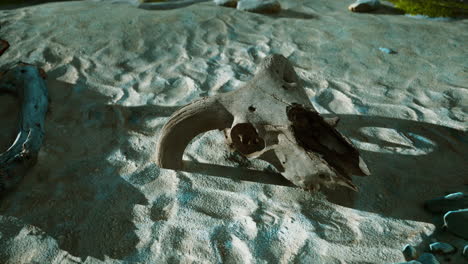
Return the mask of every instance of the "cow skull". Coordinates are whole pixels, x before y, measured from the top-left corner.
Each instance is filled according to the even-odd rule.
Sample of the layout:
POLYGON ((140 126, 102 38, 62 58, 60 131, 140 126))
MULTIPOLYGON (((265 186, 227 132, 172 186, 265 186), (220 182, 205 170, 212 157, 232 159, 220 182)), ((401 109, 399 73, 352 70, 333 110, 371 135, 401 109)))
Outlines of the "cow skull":
POLYGON ((335 129, 339 118, 323 118, 312 106, 291 63, 281 55, 270 55, 263 60, 255 76, 244 86, 234 91, 200 99, 189 104, 176 111, 162 129, 156 152, 156 162, 161 168, 176 169, 183 169, 182 156, 187 145, 198 134, 215 129, 224 130, 228 144, 247 158, 258 158, 269 162, 286 178, 297 186, 310 190, 317 190, 320 185, 332 188, 339 184, 357 190, 351 179, 351 175, 365 176, 371 174, 352 143, 335 129))

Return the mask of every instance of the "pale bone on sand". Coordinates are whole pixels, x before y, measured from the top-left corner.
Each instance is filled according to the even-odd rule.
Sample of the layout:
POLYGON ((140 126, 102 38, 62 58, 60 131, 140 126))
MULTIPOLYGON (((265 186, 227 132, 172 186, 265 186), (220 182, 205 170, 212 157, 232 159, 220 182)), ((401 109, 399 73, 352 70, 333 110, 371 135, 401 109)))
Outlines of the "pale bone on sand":
POLYGON ((37 156, 42 144, 44 136, 44 126, 45 118, 48 107, 48 91, 44 80, 46 75, 38 67, 24 63, 19 63, 18 65, 0 75, 0 93, 4 92, 16 94, 19 100, 21 107, 19 117, 19 124, 17 136, 13 144, 4 153, 0 153, 0 194, 15 187, 21 180, 29 168, 35 164, 37 156))
POLYGON ((161 168, 176 169, 183 169, 182 159, 185 148, 194 137, 201 133, 214 129, 224 130, 228 144, 248 158, 257 158, 267 161, 278 169, 284 177, 296 185, 308 190, 317 190, 321 184, 332 188, 339 184, 357 190, 349 175, 365 176, 370 174, 365 163, 361 158, 357 150, 350 141, 335 129, 338 118, 323 118, 312 106, 291 63, 281 55, 270 55, 263 60, 255 76, 244 86, 234 91, 200 99, 185 106, 175 112, 162 129, 156 152, 156 162, 161 168))

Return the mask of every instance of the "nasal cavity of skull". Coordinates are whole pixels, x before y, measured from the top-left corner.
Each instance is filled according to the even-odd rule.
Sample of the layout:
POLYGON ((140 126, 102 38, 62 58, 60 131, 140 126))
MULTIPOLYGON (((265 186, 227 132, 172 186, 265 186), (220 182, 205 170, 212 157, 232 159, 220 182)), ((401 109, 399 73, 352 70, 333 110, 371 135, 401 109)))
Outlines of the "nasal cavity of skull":
POLYGON ((252 124, 248 123, 240 123, 236 125, 231 129, 231 137, 233 144, 234 148, 243 154, 247 155, 261 150, 265 147, 265 143, 263 139, 259 136, 252 124))

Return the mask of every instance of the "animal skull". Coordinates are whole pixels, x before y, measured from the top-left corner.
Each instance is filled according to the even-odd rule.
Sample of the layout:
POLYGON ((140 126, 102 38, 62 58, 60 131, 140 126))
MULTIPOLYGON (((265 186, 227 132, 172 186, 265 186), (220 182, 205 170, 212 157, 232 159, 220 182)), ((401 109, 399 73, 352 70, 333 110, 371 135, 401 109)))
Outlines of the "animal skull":
POLYGON ((356 186, 352 183, 350 175, 366 176, 370 174, 366 165, 351 142, 334 128, 339 118, 323 118, 312 106, 291 63, 281 55, 270 55, 263 60, 255 76, 244 86, 234 91, 200 99, 189 104, 176 111, 162 129, 156 152, 156 162, 161 168, 182 169, 182 156, 187 145, 198 134, 215 129, 224 130, 228 145, 248 158, 258 158, 268 162, 277 168, 283 176, 296 185, 309 190, 313 189, 317 190, 320 185, 331 187, 343 185, 357 191, 356 186))

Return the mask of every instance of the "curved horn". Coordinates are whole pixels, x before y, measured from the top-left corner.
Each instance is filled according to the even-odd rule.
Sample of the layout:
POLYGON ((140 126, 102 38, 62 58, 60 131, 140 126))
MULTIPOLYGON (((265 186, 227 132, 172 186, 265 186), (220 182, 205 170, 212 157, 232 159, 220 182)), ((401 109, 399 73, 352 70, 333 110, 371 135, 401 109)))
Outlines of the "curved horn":
POLYGON ((198 100, 187 105, 176 111, 169 119, 162 129, 161 135, 157 146, 156 155, 156 162, 161 168, 174 169, 182 169, 182 158, 185 148, 194 137, 201 133, 216 129, 224 129, 230 127, 233 122, 234 118, 216 99, 216 97, 211 97, 198 100))

